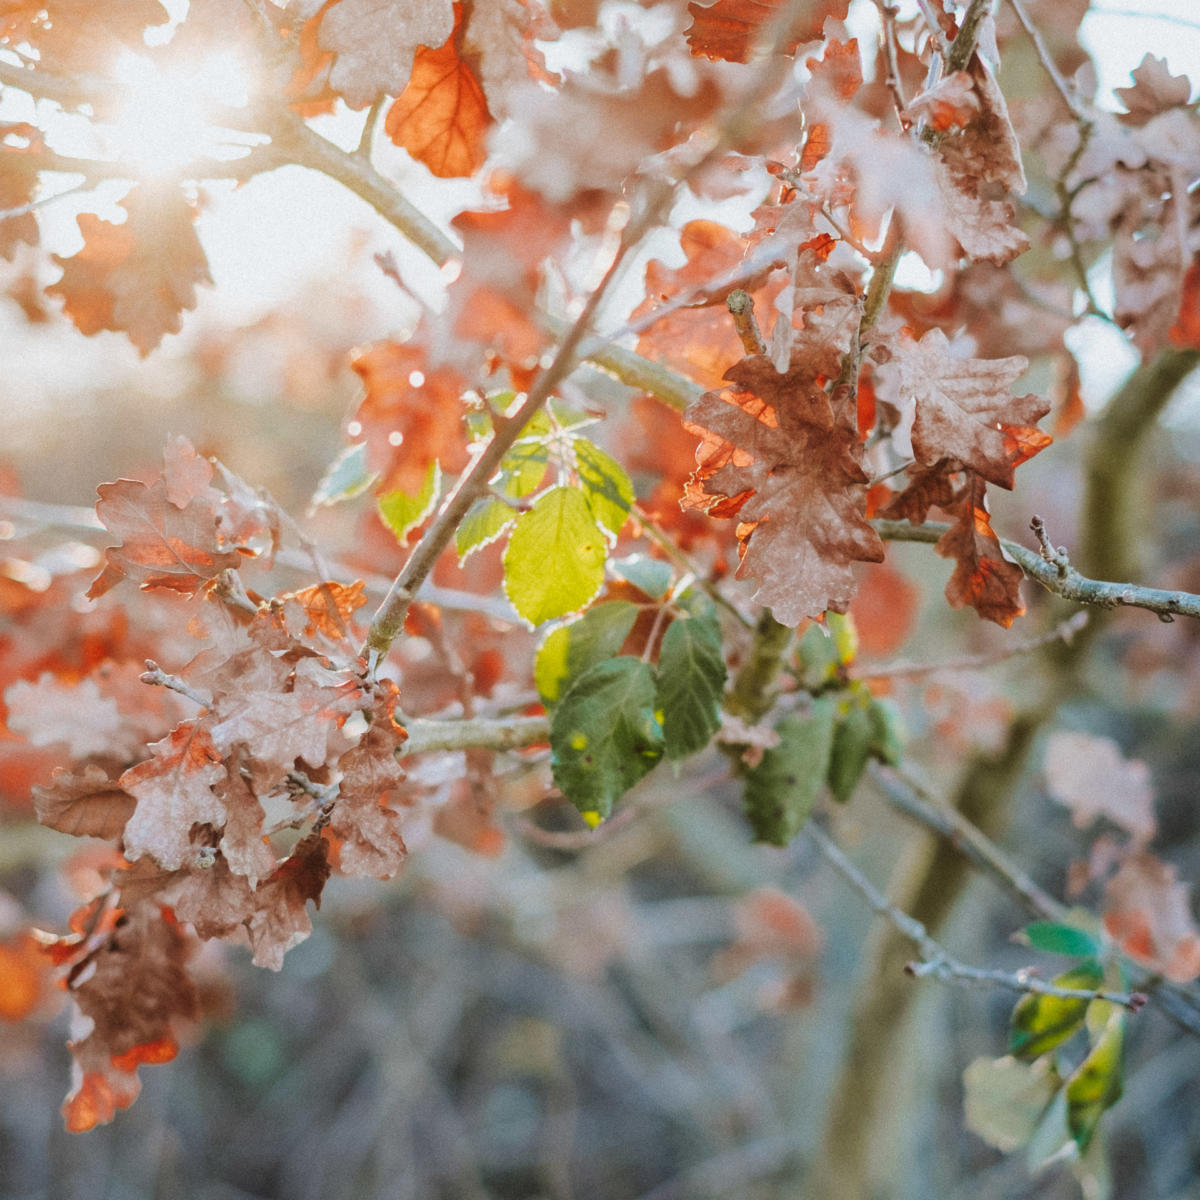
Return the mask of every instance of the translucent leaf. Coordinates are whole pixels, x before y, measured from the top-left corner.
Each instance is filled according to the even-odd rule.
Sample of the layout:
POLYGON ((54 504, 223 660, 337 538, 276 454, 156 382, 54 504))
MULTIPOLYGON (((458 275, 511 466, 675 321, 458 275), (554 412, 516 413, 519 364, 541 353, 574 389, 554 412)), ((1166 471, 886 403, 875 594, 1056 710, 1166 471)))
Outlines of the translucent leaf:
POLYGON ((1086 1151, 1104 1111, 1116 1103, 1123 1091, 1122 1057, 1124 1034, 1124 1011, 1118 1006, 1105 1001, 1093 1001, 1088 1014, 1089 1031, 1092 1035, 1092 1049, 1066 1083, 1069 1129, 1081 1151, 1086 1151))
POLYGON ((606 543, 581 490, 559 486, 545 493, 517 522, 504 555, 505 591, 515 611, 532 626, 580 610, 596 595, 603 583, 606 543))
POLYGON ((609 564, 614 574, 632 584, 652 599, 659 599, 665 595, 670 588, 674 572, 669 564, 659 559, 650 558, 644 555, 632 555, 614 560, 609 564))
POLYGON ((576 465, 583 490, 597 523, 615 536, 625 524, 635 497, 632 484, 626 472, 613 458, 585 438, 577 438, 574 443, 576 465))
MULTIPOLYGON (((1010 1037, 1010 1052, 1020 1058, 1033 1059, 1061 1044, 1082 1027, 1090 1001, 1083 998, 1070 998, 1031 994, 1023 997, 1013 1009, 1010 1037)), ((1077 989, 1096 989, 1102 984, 1103 970, 1097 961, 1089 960, 1052 980, 1059 987, 1077 989)))
POLYGON ((429 465, 423 487, 415 494, 409 495, 399 490, 388 493, 378 499, 378 510, 383 521, 399 541, 403 541, 407 534, 432 513, 440 492, 441 473, 437 462, 433 461, 429 465))
POLYGON ((902 761, 904 745, 904 730, 902 718, 894 705, 887 701, 872 697, 868 709, 868 714, 872 724, 873 735, 871 747, 872 753, 882 761, 890 765, 897 765, 902 761))
POLYGON ((627 601, 613 601, 599 604, 585 612, 579 619, 551 630, 543 640, 537 652, 534 670, 535 683, 544 702, 550 705, 558 700, 571 681, 595 664, 616 657, 634 625, 638 611, 637 606, 627 601))
POLYGON ((470 508, 456 530, 456 547, 460 560, 464 560, 471 554, 495 541, 516 520, 516 513, 504 502, 494 497, 480 497, 470 508))
POLYGON ((672 760, 681 759, 702 749, 711 740, 720 724, 720 703, 726 677, 719 624, 714 620, 702 618, 680 618, 671 623, 663 639, 658 661, 658 704, 662 714, 666 756, 672 760))
POLYGON ((653 768, 663 751, 663 731, 657 717, 654 679, 651 667, 640 659, 621 657, 593 665, 576 680, 554 710, 550 732, 553 777, 564 794, 587 817, 590 813, 603 820, 609 816, 616 800, 653 768))
POLYGON ((747 775, 744 796, 746 812, 756 839, 782 846, 787 844, 803 826, 810 814, 827 776, 833 740, 836 703, 830 696, 815 700, 807 714, 790 714, 775 727, 781 738, 780 744, 765 751, 761 760, 747 775))
POLYGON ((1061 1081, 1048 1062, 1025 1063, 1009 1056, 998 1059, 977 1058, 963 1072, 965 1126, 991 1145, 1005 1152, 1011 1152, 1031 1141, 1061 1081))
POLYGON ((310 501, 310 508, 329 506, 355 497, 366 491, 378 476, 369 471, 367 465, 367 442, 357 442, 345 448, 331 463, 319 483, 310 501))

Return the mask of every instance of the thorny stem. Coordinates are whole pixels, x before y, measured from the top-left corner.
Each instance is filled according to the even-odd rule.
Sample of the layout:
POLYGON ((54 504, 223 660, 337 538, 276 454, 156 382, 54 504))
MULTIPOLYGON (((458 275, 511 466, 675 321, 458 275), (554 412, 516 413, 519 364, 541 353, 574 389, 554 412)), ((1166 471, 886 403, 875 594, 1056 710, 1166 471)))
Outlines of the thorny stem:
POLYGON ((905 972, 915 978, 931 977, 947 982, 969 985, 999 986, 1019 993, 1078 999, 1103 1000, 1120 1005, 1133 1013, 1145 1006, 1148 997, 1139 992, 1125 993, 1096 989, 1074 989, 1048 983, 1025 971, 1010 973, 1001 970, 979 968, 960 962, 929 934, 925 926, 888 900, 815 822, 808 822, 803 832, 847 883, 859 893, 875 913, 886 918, 906 938, 915 944, 922 957, 920 961, 906 963, 905 972))

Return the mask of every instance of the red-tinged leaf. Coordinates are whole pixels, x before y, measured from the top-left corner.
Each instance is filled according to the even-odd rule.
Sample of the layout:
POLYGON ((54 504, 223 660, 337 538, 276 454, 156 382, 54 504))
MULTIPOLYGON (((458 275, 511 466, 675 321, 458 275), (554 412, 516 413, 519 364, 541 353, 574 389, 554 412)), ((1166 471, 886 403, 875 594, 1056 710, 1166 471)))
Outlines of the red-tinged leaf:
POLYGON ((418 494, 425 482, 430 462, 436 459, 447 474, 461 470, 467 463, 462 397, 467 388, 466 380, 450 367, 429 368, 423 351, 417 346, 383 340, 360 354, 351 364, 362 380, 366 391, 354 418, 367 439, 369 470, 381 476, 380 490, 418 494))
POLYGON ((259 884, 254 893, 255 907, 247 923, 254 964, 277 971, 281 969, 285 952, 306 939, 313 929, 305 904, 311 900, 319 909, 322 890, 330 872, 328 857, 329 844, 318 834, 313 834, 301 841, 270 878, 259 884))
POLYGON ((965 127, 980 114, 981 104, 971 74, 966 71, 958 71, 942 79, 932 87, 913 98, 900 115, 909 123, 924 121, 933 132, 944 133, 965 127))
POLYGON ((79 1130, 111 1119, 116 1109, 127 1106, 137 1094, 136 1068, 139 1063, 165 1061, 174 1055, 176 1022, 194 1019, 197 1006, 195 989, 185 967, 189 946, 176 923, 165 919, 156 904, 142 904, 120 918, 106 942, 86 958, 86 970, 76 965, 68 979, 68 990, 83 1017, 91 1019, 90 1031, 70 1043, 79 1076, 63 1110, 69 1128, 79 1130))
POLYGON ((460 55, 458 43, 462 6, 456 3, 456 33, 435 49, 424 46, 417 50, 408 84, 386 115, 385 128, 393 143, 404 148, 416 159, 425 164, 436 177, 448 178, 473 175, 484 163, 486 155, 485 137, 492 118, 479 80, 460 55))
POLYGON ((1125 758, 1117 744, 1111 739, 1078 732, 1056 731, 1049 739, 1046 750, 1045 769, 1047 789, 1052 797, 1071 811, 1073 824, 1084 829, 1101 815, 1128 831, 1138 843, 1145 844, 1155 837, 1157 826, 1154 811, 1154 794, 1149 768, 1144 761, 1125 758))
MULTIPOLYGON (((177 918, 192 925, 200 939, 226 937, 250 920, 259 905, 252 883, 243 875, 233 873, 223 854, 217 853, 209 866, 188 871, 175 881, 169 894, 177 918)), ((275 868, 273 856, 271 870, 275 868)))
MULTIPOLYGON (((1020 153, 1003 95, 987 67, 976 57, 971 65, 979 113, 965 124, 942 133, 937 144, 936 174, 949 229, 969 258, 1004 264, 1029 248, 1029 238, 1013 224, 1015 209, 1008 196, 1023 194, 1026 184, 1020 153)), ((965 112, 965 103, 960 100, 954 106, 949 118, 954 121, 965 112)), ((941 98, 935 94, 927 107, 936 110, 941 98)), ((955 95, 956 85, 947 81, 946 86, 955 95)))
POLYGON ((1105 929, 1132 959, 1178 983, 1188 983, 1200 975, 1200 934, 1192 920, 1186 885, 1177 881, 1176 870, 1145 850, 1129 856, 1106 888, 1105 929))
POLYGON ((1015 461, 1040 449, 1036 438, 1007 436, 1003 427, 1031 426, 1049 411, 1049 404, 1034 394, 1012 397, 1011 386, 1029 364, 1020 356, 988 360, 957 356, 945 334, 935 327, 917 342, 904 335, 891 344, 892 357, 875 369, 877 393, 902 413, 902 422, 911 421, 912 450, 918 462, 929 469, 948 459, 959 463, 999 486, 1012 488, 1015 461))
POLYGON ((195 308, 197 283, 211 283, 206 258, 193 226, 194 211, 178 192, 147 193, 135 188, 122 203, 129 216, 122 225, 114 225, 85 212, 77 217, 85 247, 72 257, 53 256, 63 269, 62 278, 45 290, 63 296, 65 312, 85 336, 105 330, 125 332, 144 357, 157 346, 165 334, 180 331, 182 310, 195 308))
POLYGON ((1185 275, 1180 295, 1180 302, 1175 321, 1168 333, 1171 343, 1180 348, 1200 349, 1200 255, 1196 255, 1192 261, 1185 275))
MULTIPOLYGON (((770 48, 762 45, 786 0, 717 0, 710 7, 694 2, 687 7, 694 20, 685 32, 692 54, 699 57, 742 63, 748 62, 753 51, 770 48)), ((784 53, 792 55, 800 44, 822 38, 825 18, 844 20, 850 0, 803 0, 789 5, 792 12, 787 39, 782 48, 784 53)))
MULTIPOLYGON (((754 493, 739 504, 738 515, 750 528, 738 534, 747 546, 737 574, 758 580, 757 601, 770 607, 779 621, 790 626, 831 609, 844 612, 856 589, 851 562, 883 560, 883 544, 863 516, 867 479, 856 429, 834 416, 829 397, 813 376, 821 361, 815 355, 786 375, 779 375, 766 357, 747 358, 726 374, 739 387, 708 393, 688 409, 687 419, 716 435, 751 460, 743 464, 730 455, 724 466, 698 481, 707 497, 735 497, 752 488, 754 493)), ((837 361, 837 339, 813 322, 805 330, 824 346, 831 365, 837 361)))
POLYGON ((124 847, 127 859, 148 855, 166 869, 179 869, 190 855, 189 829, 197 823, 223 827, 226 817, 225 808, 212 788, 226 773, 207 726, 194 722, 184 722, 168 737, 151 747, 155 756, 124 772, 118 785, 137 799, 137 808, 125 826, 124 847))
POLYGON ((984 618, 1007 628, 1026 611, 1020 597, 1020 585, 1023 574, 1018 566, 1006 558, 996 536, 992 530, 986 500, 986 482, 977 476, 970 475, 957 506, 956 521, 935 546, 936 552, 943 557, 956 559, 956 567, 946 587, 946 597, 951 606, 957 608, 971 606, 984 618))
POLYGON ((364 580, 358 580, 348 586, 331 581, 319 584, 277 597, 280 602, 294 601, 302 607, 309 620, 303 631, 303 637, 311 638, 319 634, 334 640, 345 638, 353 613, 366 603, 364 580))
POLYGON ((948 460, 942 460, 928 468, 909 468, 907 486, 878 513, 885 518, 908 520, 915 524, 923 524, 931 507, 949 508, 953 503, 956 493, 955 479, 959 471, 957 464, 948 460))
POLYGON ((1145 126, 1155 117, 1172 108, 1186 106, 1191 96, 1191 84, 1186 76, 1171 74, 1166 60, 1147 53, 1138 67, 1131 72, 1134 82, 1132 86, 1113 89, 1129 111, 1120 115, 1120 120, 1127 125, 1135 127, 1145 126))
POLYGON ((136 582, 144 589, 163 588, 191 595, 224 570, 237 568, 242 563, 242 555, 221 545, 216 514, 210 501, 195 498, 181 509, 169 501, 166 482, 160 479, 150 486, 130 479, 98 486, 97 513, 107 529, 122 540, 118 546, 107 549, 105 569, 88 590, 89 599, 101 596, 124 577, 136 582))
POLYGON ((46 992, 49 964, 38 942, 28 932, 0 943, 0 1020, 17 1021, 23 1020, 37 1008, 46 992))
MULTIPOLYGON (((23 208, 32 202, 38 179, 38 170, 30 152, 41 149, 41 133, 36 127, 23 123, 0 122, 0 212, 23 208)), ((35 214, 31 211, 0 219, 0 257, 11 260, 20 244, 36 245, 39 238, 39 230, 35 214)))
POLYGON ((894 654, 912 633, 922 592, 906 577, 887 563, 882 563, 865 572, 849 611, 854 620, 861 654, 881 659, 894 654))
POLYGON ((329 669, 314 658, 302 658, 281 687, 256 687, 252 681, 214 701, 219 721, 211 729, 212 744, 224 755, 239 745, 252 755, 259 787, 282 779, 300 759, 310 767, 321 767, 343 739, 339 729, 348 714, 362 707, 362 693, 358 679, 329 669))
POLYGON ((857 39, 852 38, 844 43, 832 37, 825 45, 821 58, 810 58, 805 61, 811 74, 812 85, 843 101, 851 100, 863 84, 862 64, 857 39))
POLYGON ((49 786, 33 788, 33 798, 38 820, 47 827, 77 836, 111 839, 118 837, 136 807, 136 799, 127 792, 101 767, 95 764, 88 764, 75 771, 57 769, 49 786))
POLYGON ((330 822, 330 829, 342 842, 339 861, 340 869, 347 875, 389 879, 398 871, 407 852, 401 832, 399 814, 388 806, 389 793, 404 779, 404 773, 396 758, 396 751, 407 735, 388 721, 376 718, 356 746, 342 754, 338 764, 342 777, 338 796, 330 822))
MULTIPOLYGON (((425 0, 421 3, 395 5, 389 0, 336 0, 323 6, 316 40, 320 48, 336 55, 329 74, 329 84, 351 108, 362 109, 384 94, 399 95, 408 83, 419 46, 442 46, 454 28, 453 0, 425 0)), ((308 16, 319 6, 307 4, 308 16)))
POLYGON ((190 441, 181 435, 172 435, 167 441, 164 451, 164 463, 163 476, 167 498, 176 508, 185 509, 191 501, 199 499, 212 503, 220 501, 220 494, 211 486, 214 474, 214 467, 211 461, 198 454, 190 441))
POLYGON ((264 836, 265 812, 247 777, 249 770, 244 771, 242 761, 233 759, 229 773, 217 784, 217 790, 227 814, 220 841, 221 856, 235 875, 247 877, 252 884, 269 876, 277 865, 275 853, 264 836))

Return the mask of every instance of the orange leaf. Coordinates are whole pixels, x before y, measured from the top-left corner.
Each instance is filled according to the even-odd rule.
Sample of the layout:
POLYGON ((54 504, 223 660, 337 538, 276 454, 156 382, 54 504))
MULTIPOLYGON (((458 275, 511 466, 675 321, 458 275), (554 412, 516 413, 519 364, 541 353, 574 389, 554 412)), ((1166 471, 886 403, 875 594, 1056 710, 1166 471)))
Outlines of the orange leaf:
POLYGON ((0 944, 0 1020, 21 1021, 36 1008, 42 996, 47 962, 38 943, 29 934, 23 934, 8 942, 0 944))
MULTIPOLYGON (((694 21, 685 33, 693 56, 732 62, 745 63, 776 17, 783 0, 718 0, 708 8, 692 2, 687 8, 694 21)), ((831 16, 838 20, 845 19, 849 0, 802 0, 789 5, 795 12, 791 19, 790 36, 782 48, 785 54, 793 54, 800 43, 821 38, 825 17, 831 16)))
POLYGON ((469 176, 480 168, 486 158, 485 134, 492 121, 486 98, 475 74, 459 54, 458 33, 461 26, 461 5, 455 5, 456 23, 454 34, 439 48, 420 47, 416 53, 409 82, 386 116, 385 128, 392 141, 428 167, 434 175, 443 178, 469 176))

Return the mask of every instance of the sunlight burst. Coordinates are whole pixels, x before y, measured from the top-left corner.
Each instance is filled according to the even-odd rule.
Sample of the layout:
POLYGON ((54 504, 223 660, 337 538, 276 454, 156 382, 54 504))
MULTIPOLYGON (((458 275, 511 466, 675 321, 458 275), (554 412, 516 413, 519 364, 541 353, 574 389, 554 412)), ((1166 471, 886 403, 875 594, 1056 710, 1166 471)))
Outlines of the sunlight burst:
POLYGON ((174 62, 167 68, 145 56, 125 50, 114 65, 114 75, 124 95, 109 124, 108 139, 111 150, 120 160, 136 164, 144 175, 169 175, 198 158, 229 159, 243 154, 248 134, 232 132, 220 122, 224 110, 246 108, 251 88, 250 72, 238 54, 215 54, 194 62, 174 62))

